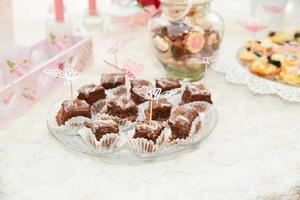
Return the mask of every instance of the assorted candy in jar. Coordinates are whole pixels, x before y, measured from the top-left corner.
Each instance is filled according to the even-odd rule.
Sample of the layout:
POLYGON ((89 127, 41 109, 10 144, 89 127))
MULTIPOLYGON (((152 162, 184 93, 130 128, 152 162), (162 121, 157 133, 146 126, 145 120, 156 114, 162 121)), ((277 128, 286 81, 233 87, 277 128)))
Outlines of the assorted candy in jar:
POLYGON ((163 14, 158 18, 153 19, 150 23, 151 35, 154 47, 155 47, 158 59, 159 59, 169 73, 171 75, 184 80, 192 81, 201 79, 204 75, 206 68, 210 63, 209 61, 214 57, 215 57, 223 37, 224 25, 223 19, 216 13, 210 10, 210 6, 211 0, 162 0, 163 14))

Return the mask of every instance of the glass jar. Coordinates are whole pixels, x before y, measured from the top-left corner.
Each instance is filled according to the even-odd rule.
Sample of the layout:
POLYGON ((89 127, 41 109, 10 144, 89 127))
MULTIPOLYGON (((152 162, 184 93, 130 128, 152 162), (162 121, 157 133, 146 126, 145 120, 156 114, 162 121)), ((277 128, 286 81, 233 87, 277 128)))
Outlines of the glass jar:
POLYGON ((224 23, 222 17, 216 13, 210 10, 210 6, 211 0, 190 0, 190 3, 185 0, 162 0, 163 12, 159 18, 154 18, 149 24, 151 32, 152 41, 156 50, 156 53, 158 58, 170 75, 188 81, 193 81, 201 79, 204 75, 206 69, 209 65, 211 60, 216 54, 220 46, 222 40, 224 29, 224 23))

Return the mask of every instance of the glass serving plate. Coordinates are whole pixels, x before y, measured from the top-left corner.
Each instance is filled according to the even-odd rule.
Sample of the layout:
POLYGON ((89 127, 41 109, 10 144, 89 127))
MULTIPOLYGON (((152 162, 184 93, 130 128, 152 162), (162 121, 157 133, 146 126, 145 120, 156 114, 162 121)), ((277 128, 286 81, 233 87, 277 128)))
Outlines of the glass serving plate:
MULTIPOLYGON (((62 130, 57 127, 54 122, 57 112, 60 107, 60 103, 51 108, 48 116, 47 123, 49 131, 61 144, 76 151, 107 160, 114 161, 128 162, 129 163, 135 162, 139 162, 155 160, 164 160, 176 156, 180 153, 192 151, 194 149, 198 148, 200 143, 206 138, 210 135, 216 126, 218 119, 218 115, 215 106, 211 105, 205 113, 204 111, 203 117, 201 122, 203 126, 202 127, 199 134, 199 138, 192 144, 187 145, 179 144, 165 145, 161 146, 159 150, 154 154, 150 156, 144 157, 139 156, 130 151, 129 144, 125 141, 123 146, 119 150, 112 153, 100 153, 93 150, 93 148, 86 144, 80 135, 68 135, 62 130)), ((133 127, 129 127, 129 128, 135 128, 133 127)))

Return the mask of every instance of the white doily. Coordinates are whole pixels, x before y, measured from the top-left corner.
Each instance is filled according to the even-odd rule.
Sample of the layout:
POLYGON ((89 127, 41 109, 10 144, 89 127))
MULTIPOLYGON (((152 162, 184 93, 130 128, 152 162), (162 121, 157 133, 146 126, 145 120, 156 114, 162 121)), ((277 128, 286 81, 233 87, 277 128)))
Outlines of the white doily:
POLYGON ((300 102, 300 87, 289 86, 285 84, 270 80, 265 79, 253 74, 243 66, 239 62, 237 58, 237 53, 239 49, 242 45, 245 39, 237 37, 230 37, 232 38, 227 38, 224 42, 222 47, 219 53, 219 57, 211 68, 217 71, 222 73, 226 75, 226 80, 232 83, 243 84, 247 85, 250 90, 255 93, 260 94, 275 94, 286 100, 293 102, 300 102))

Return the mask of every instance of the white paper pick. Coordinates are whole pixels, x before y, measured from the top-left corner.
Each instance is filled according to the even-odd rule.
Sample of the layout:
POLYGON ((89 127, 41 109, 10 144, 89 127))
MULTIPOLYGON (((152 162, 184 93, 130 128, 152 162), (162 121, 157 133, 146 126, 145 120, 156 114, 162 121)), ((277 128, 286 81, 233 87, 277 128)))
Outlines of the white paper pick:
POLYGON ((58 69, 45 69, 43 72, 51 76, 53 76, 62 79, 67 83, 67 82, 70 83, 71 95, 71 99, 73 99, 73 86, 72 82, 80 77, 80 73, 76 70, 72 68, 65 68, 64 70, 58 69))

